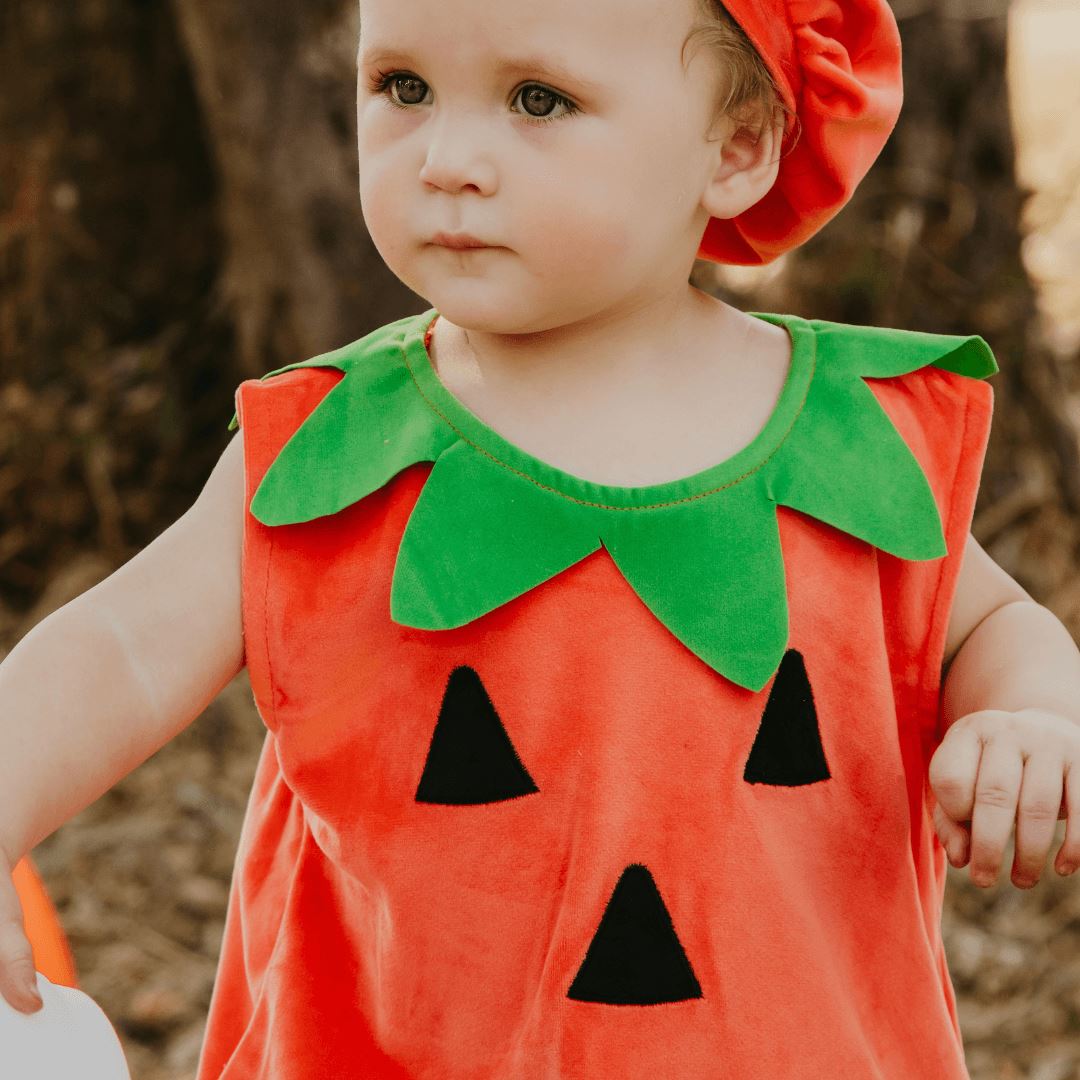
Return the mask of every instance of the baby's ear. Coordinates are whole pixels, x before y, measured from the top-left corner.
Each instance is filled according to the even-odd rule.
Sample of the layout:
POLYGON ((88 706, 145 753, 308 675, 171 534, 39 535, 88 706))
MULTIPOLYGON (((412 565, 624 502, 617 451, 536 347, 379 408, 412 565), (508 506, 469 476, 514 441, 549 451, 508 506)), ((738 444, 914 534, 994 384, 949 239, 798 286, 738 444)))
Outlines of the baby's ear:
POLYGON ((713 218, 730 219, 747 210, 767 194, 778 176, 783 132, 782 123, 762 125, 760 133, 752 126, 741 124, 730 117, 724 117, 716 123, 713 145, 715 157, 715 167, 702 196, 702 205, 713 218))

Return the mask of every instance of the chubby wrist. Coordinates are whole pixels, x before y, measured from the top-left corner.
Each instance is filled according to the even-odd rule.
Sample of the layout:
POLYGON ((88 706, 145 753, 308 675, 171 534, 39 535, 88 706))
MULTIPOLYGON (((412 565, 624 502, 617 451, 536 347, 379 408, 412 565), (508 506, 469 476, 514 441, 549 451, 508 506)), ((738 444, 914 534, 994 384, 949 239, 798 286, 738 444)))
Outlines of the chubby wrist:
POLYGON ((945 674, 942 702, 944 731, 962 716, 987 709, 1018 714, 1030 709, 1053 713, 1080 723, 1080 652, 1066 628, 1048 608, 1032 600, 1015 600, 991 612, 962 643, 945 674))

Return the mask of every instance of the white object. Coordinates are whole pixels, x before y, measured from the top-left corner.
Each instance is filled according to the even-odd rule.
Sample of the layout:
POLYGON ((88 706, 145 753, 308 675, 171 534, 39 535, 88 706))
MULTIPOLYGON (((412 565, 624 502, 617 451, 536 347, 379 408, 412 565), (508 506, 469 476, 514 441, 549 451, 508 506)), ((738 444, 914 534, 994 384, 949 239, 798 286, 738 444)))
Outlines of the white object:
POLYGON ((14 1080, 132 1080, 119 1038, 105 1014, 93 999, 81 990, 52 983, 37 971, 37 987, 44 1005, 36 1013, 26 1014, 14 1008, 0 994, 0 1076, 14 1080))

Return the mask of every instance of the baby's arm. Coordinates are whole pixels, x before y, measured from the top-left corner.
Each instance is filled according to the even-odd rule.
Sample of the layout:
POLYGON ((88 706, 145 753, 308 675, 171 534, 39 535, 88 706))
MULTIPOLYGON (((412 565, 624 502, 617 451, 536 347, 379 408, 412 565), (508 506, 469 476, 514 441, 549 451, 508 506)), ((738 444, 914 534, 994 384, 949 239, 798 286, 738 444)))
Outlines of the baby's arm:
POLYGON ((18 988, 33 980, 29 944, 22 929, 22 915, 9 870, 40 841, 90 804, 192 722, 244 665, 241 610, 241 557, 245 500, 242 443, 239 434, 229 443, 193 506, 140 553, 106 579, 38 623, 0 664, 0 864, 0 922, 0 991, 12 1006, 24 1007, 18 988))
POLYGON ((1032 886, 1041 873, 1057 820, 1069 808, 1066 836, 1056 862, 1061 874, 1066 864, 1080 863, 1080 653, 1066 628, 1047 608, 1037 603, 969 537, 957 588, 946 647, 947 666, 942 699, 943 738, 930 763, 929 776, 936 799, 935 824, 954 865, 962 866, 970 855, 972 879, 979 885, 990 885, 996 878, 1003 851, 1016 818, 1016 851, 1012 879, 1019 886, 1032 886))
POLYGON ((964 552, 949 621, 945 648, 944 671, 947 675, 959 650, 979 624, 998 609, 1017 601, 1033 601, 1032 597, 1005 571, 996 564, 973 537, 969 535, 964 552))
POLYGON ((987 709, 1017 711, 1037 707, 1062 712, 1080 722, 1080 653, 1067 629, 1048 609, 1034 601, 1030 595, 988 556, 973 538, 969 536, 954 600, 946 642, 946 674, 943 690, 943 717, 945 730, 963 716, 987 709))

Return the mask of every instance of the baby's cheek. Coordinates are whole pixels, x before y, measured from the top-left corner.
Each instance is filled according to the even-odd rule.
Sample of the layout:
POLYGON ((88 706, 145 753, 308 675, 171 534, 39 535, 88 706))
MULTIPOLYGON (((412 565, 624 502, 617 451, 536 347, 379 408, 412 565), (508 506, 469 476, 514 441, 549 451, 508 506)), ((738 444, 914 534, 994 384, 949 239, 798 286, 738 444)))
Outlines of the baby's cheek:
POLYGON ((373 162, 361 169, 359 190, 362 214, 366 226, 373 243, 390 268, 399 274, 398 264, 406 263, 420 238, 418 224, 410 218, 403 184, 394 182, 392 169, 373 162))
POLYGON ((632 223, 624 213, 617 192, 608 197, 599 191, 590 191, 578 200, 543 218, 538 217, 529 221, 530 263, 539 271, 542 265, 546 277, 560 285, 574 308, 573 298, 582 291, 591 292, 599 285, 618 281, 628 261, 634 262, 636 247, 632 223))

